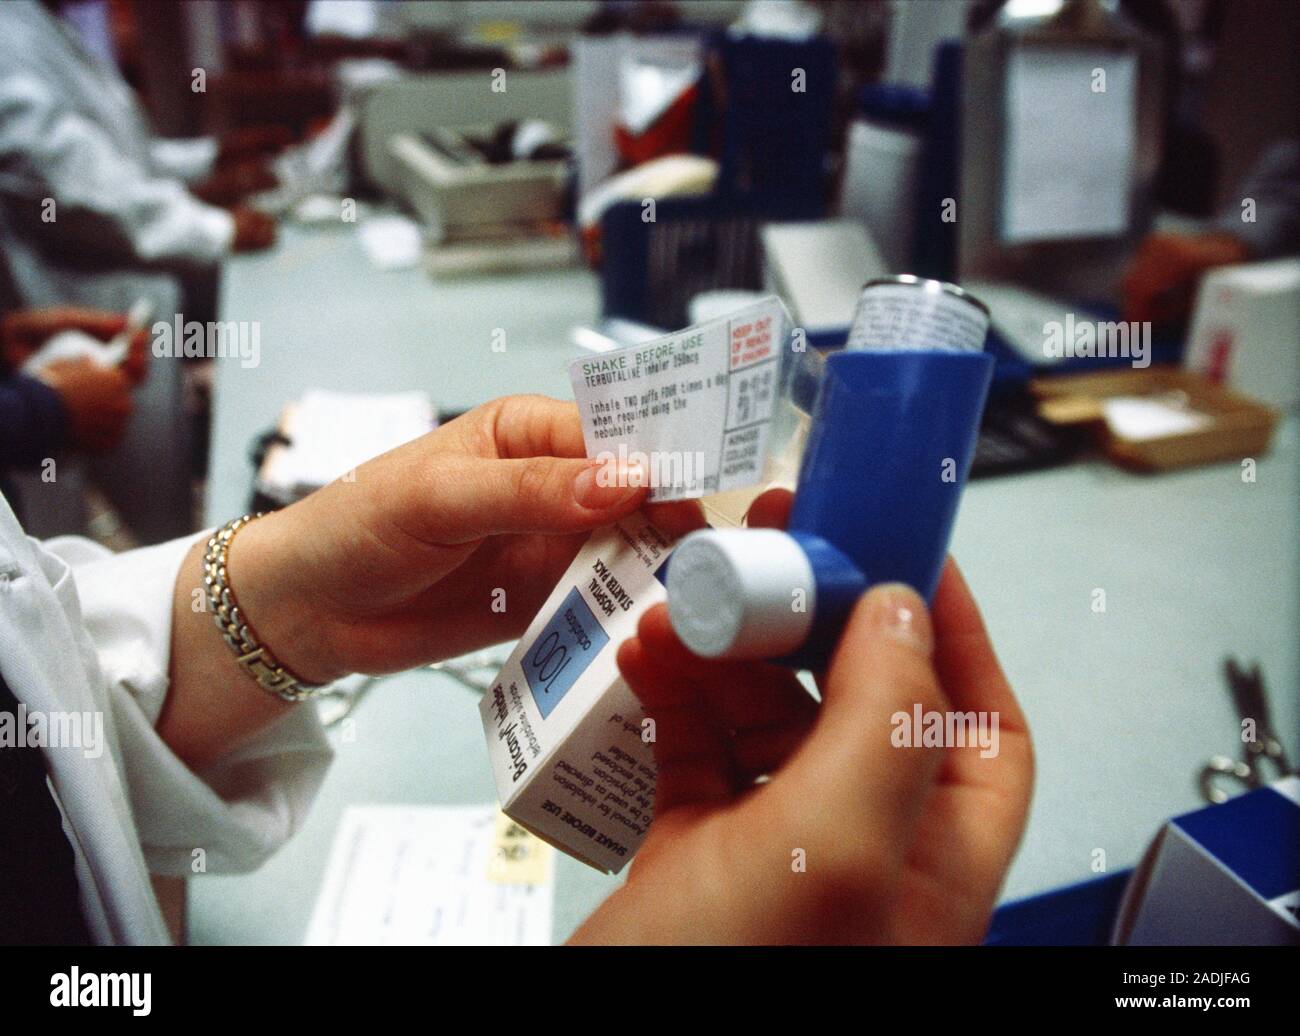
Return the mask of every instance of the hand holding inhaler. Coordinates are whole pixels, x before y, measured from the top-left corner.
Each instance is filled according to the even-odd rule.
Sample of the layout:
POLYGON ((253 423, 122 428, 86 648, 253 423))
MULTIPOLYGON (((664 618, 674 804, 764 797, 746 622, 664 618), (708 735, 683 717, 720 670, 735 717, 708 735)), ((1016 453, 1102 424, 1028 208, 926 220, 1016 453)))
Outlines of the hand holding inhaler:
POLYGON ((649 343, 570 367, 590 453, 650 457, 695 449, 703 477, 669 483, 664 497, 703 492, 702 507, 722 528, 699 530, 684 538, 643 517, 598 532, 583 547, 503 666, 480 709, 498 794, 508 816, 583 862, 616 873, 634 858, 657 821, 657 741, 643 726, 651 722, 619 667, 618 646, 634 634, 643 615, 664 599, 676 634, 695 654, 716 659, 770 659, 816 671, 824 670, 859 597, 873 583, 905 583, 933 595, 974 444, 993 361, 981 351, 988 323, 985 309, 955 286, 904 276, 864 287, 847 349, 825 360, 803 348, 771 300, 649 343), (793 456, 807 437, 788 529, 738 527, 756 481, 782 482, 800 468, 793 456))
POLYGON ((682 541, 669 562, 668 604, 649 610, 619 654, 620 670, 658 726, 656 816, 625 886, 579 933, 578 939, 729 942, 850 941, 974 941, 982 936, 1025 818, 1033 765, 1026 728, 956 566, 943 560, 973 448, 993 362, 982 353, 988 312, 957 287, 906 277, 865 286, 846 351, 827 360, 795 499, 771 492, 754 503, 748 529, 698 531, 682 541), (1008 736, 991 758, 971 750, 896 746, 891 737, 895 715, 952 709, 997 713, 1008 736), (727 895, 655 911, 642 897, 673 901, 667 890, 716 887, 724 873, 727 895), (749 660, 763 657, 824 672, 820 712, 789 670, 749 660), (936 605, 933 625, 924 600, 903 582, 919 588, 936 605))
MULTIPOLYGON (((855 605, 827 671, 818 679, 823 702, 818 709, 790 669, 760 662, 698 659, 674 635, 662 604, 643 615, 636 638, 621 646, 618 663, 656 726, 656 817, 623 885, 576 932, 574 942, 659 943, 961 943, 981 940, 1026 821, 1033 775, 1032 751, 1025 719, 994 654, 975 604, 955 563, 947 561, 930 612, 913 590, 894 584, 877 586, 855 605), (999 751, 987 759, 976 744, 963 748, 895 747, 891 742, 892 716, 919 706, 927 711, 966 710, 1000 715, 999 751)), ((754 503, 749 524, 781 524, 789 495, 774 490, 754 503)))

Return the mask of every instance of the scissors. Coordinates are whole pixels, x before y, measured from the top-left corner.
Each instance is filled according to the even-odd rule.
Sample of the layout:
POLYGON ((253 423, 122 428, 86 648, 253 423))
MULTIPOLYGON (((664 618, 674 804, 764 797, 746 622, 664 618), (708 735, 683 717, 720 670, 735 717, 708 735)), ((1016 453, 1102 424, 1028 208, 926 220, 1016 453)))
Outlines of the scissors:
POLYGON ((1223 780, 1227 779, 1243 786, 1237 790, 1253 789, 1292 772, 1280 740, 1273 731, 1259 665, 1255 664, 1248 670, 1243 669, 1233 657, 1224 661, 1224 673, 1236 708, 1242 722, 1249 720, 1253 726, 1254 740, 1243 739, 1245 750, 1244 758, 1235 759, 1225 755, 1214 755, 1201 770, 1199 779, 1200 789, 1207 802, 1217 804, 1228 800, 1232 793, 1225 789, 1223 780), (1270 767, 1274 772, 1271 777, 1264 772, 1270 767))

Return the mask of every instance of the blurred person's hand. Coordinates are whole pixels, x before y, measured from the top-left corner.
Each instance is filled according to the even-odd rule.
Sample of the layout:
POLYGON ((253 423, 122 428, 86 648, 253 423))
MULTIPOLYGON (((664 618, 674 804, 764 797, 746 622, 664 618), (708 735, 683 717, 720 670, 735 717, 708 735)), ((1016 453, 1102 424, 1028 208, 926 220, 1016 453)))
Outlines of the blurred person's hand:
POLYGON ((36 375, 59 395, 68 416, 68 445, 74 448, 94 452, 105 452, 115 447, 123 437, 132 409, 131 391, 133 382, 121 368, 103 367, 88 358, 83 359, 55 361, 42 368, 36 375))
MULTIPOLYGON (((230 584, 244 616, 278 661, 303 680, 320 684, 353 672, 376 674, 406 670, 520 636, 591 531, 636 511, 645 501, 644 471, 598 481, 601 463, 586 458, 577 405, 537 396, 513 396, 484 404, 409 444, 378 457, 299 502, 250 523, 233 539, 229 555, 230 584)), ((218 677, 204 680, 186 667, 177 667, 176 680, 195 680, 194 705, 171 708, 160 725, 170 744, 191 762, 212 758, 241 733, 226 696, 207 707, 205 698, 227 687, 218 677)), ((198 652, 217 652, 214 668, 234 664, 207 616, 192 619, 189 596, 200 580, 203 543, 198 543, 184 565, 177 583, 176 630, 198 652)), ((655 519, 672 532, 704 524, 699 507, 692 503, 655 508, 655 519)), ((247 680, 253 713, 280 705, 247 680)), ((184 645, 173 649, 179 659, 188 653, 184 645)))
POLYGON ((1197 234, 1153 233, 1142 241, 1129 265, 1122 286, 1124 320, 1168 324, 1182 319, 1190 312, 1201 276, 1215 267, 1250 261, 1249 249, 1243 241, 1229 233, 1214 232, 1197 234))
POLYGON ((248 160, 220 168, 204 179, 190 186, 190 193, 209 204, 221 206, 235 205, 249 195, 275 188, 279 181, 265 164, 257 160, 248 160))
MULTIPOLYGON (((692 655, 673 633, 663 604, 648 611, 617 657, 623 674, 656 724, 654 747, 658 772, 654 819, 624 886, 610 896, 573 937, 576 942, 659 943, 971 943, 982 939, 1026 820, 1034 765, 1026 721, 999 666, 973 599, 955 564, 949 560, 936 595, 932 622, 920 597, 903 585, 877 586, 858 603, 820 686, 824 702, 817 708, 790 670, 763 663, 704 660, 692 655), (917 706, 925 712, 988 712, 999 716, 998 753, 983 759, 979 744, 958 748, 894 747, 892 717, 917 706)), ((782 501, 760 498, 755 508, 769 515, 750 524, 781 524, 782 501)))
POLYGON ((294 143, 294 134, 288 127, 276 124, 261 124, 236 127, 223 134, 220 140, 216 165, 219 169, 228 165, 241 163, 251 158, 260 158, 273 154, 294 143))
POLYGON ((235 233, 232 245, 233 250, 237 252, 259 251, 270 247, 276 240, 276 222, 274 218, 257 210, 241 205, 236 205, 228 209, 234 219, 235 233))
MULTIPOLYGON (((124 314, 80 307, 64 306, 19 310, 7 313, 0 322, 0 353, 6 366, 17 369, 50 338, 63 331, 77 330, 106 343, 124 329, 128 320, 124 314)), ((148 331, 143 329, 132 338, 127 357, 119 367, 132 384, 140 384, 147 373, 148 331)))

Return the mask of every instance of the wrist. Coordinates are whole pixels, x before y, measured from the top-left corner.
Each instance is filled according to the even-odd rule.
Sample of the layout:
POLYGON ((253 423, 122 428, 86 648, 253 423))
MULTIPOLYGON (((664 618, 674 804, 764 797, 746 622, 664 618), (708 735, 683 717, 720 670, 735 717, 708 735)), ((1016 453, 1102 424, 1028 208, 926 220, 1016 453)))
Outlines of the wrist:
POLYGON ((312 684, 325 684, 349 674, 336 658, 329 638, 324 632, 329 620, 322 612, 322 598, 304 578, 305 567, 297 549, 293 513, 282 511, 268 514, 249 523, 232 539, 227 556, 227 575, 242 616, 260 643, 274 656, 277 662, 300 680, 312 684))

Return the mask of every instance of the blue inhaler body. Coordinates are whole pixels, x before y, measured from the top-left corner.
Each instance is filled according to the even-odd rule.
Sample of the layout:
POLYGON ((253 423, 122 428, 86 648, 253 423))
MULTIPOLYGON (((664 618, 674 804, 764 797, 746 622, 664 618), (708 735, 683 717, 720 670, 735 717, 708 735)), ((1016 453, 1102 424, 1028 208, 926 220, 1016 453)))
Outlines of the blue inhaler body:
POLYGON ((955 286, 908 277, 870 283, 864 288, 846 350, 827 358, 787 530, 705 530, 686 537, 674 552, 668 568, 668 603, 672 625, 688 647, 704 657, 768 658, 801 668, 825 667, 855 602, 871 584, 898 581, 912 585, 929 601, 937 585, 972 457, 994 362, 982 350, 988 316, 982 305, 955 286))

